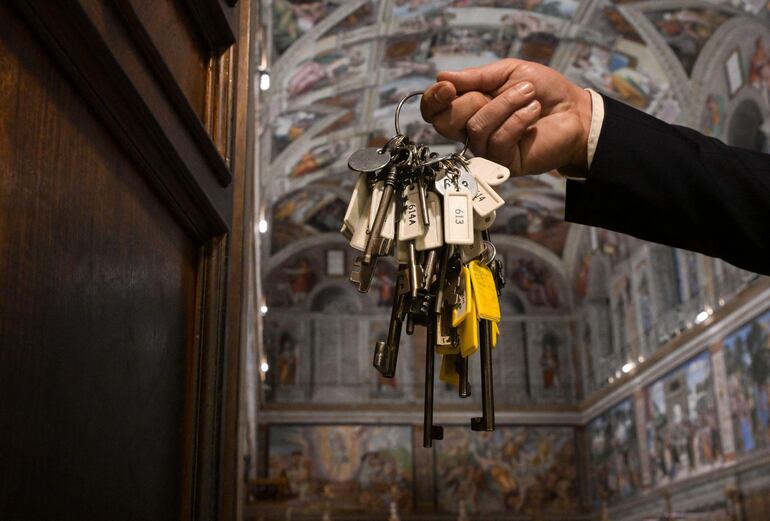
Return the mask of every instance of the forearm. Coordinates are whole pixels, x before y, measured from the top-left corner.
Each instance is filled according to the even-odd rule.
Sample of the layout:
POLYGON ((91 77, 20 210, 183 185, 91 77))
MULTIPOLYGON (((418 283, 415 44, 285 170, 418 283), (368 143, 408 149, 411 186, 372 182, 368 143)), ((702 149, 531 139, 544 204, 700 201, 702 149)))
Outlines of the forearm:
POLYGON ((770 273, 770 156, 733 148, 686 128, 669 125, 613 100, 605 99, 605 115, 594 156, 586 180, 582 182, 568 181, 566 220, 612 229, 648 240, 720 257, 740 267, 764 274, 770 273))

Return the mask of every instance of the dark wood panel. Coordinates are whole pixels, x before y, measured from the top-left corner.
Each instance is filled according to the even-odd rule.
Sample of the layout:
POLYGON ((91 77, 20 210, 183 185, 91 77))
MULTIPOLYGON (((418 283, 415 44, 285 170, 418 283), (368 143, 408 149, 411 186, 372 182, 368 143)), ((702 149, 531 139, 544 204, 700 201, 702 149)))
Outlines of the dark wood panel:
POLYGON ((0 455, 0 519, 88 519, 165 520, 178 518, 190 499, 193 395, 196 298, 199 248, 118 143, 8 3, 0 2, 0 309, 0 455))
POLYGON ((141 24, 149 35, 179 85, 202 122, 205 122, 207 75, 209 60, 213 55, 197 30, 191 17, 182 2, 178 0, 128 0, 141 24))

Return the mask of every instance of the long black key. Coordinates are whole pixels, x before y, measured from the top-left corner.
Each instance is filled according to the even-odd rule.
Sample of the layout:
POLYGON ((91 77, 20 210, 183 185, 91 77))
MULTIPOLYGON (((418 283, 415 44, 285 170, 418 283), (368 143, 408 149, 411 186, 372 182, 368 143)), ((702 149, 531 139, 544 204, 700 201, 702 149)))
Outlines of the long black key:
POLYGON ((472 430, 477 431, 493 431, 495 427, 493 386, 492 364, 491 355, 491 322, 487 320, 480 320, 479 329, 479 341, 480 345, 479 349, 481 358, 482 415, 482 417, 472 418, 471 423, 472 430))
POLYGON ((435 316, 431 311, 427 325, 425 382, 424 411, 424 422, 423 447, 432 447, 432 440, 439 440, 443 439, 443 427, 433 424, 434 367, 436 331, 436 325, 435 316))

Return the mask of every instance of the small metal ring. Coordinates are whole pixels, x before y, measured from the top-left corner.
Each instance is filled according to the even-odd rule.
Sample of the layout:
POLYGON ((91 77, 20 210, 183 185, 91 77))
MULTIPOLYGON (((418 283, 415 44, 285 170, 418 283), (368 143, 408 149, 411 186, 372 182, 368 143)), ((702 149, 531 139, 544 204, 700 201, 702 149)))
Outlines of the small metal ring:
POLYGON ((483 262, 487 265, 491 265, 491 263, 495 260, 497 253, 496 248, 492 242, 485 240, 485 248, 482 254, 482 258, 483 262), (491 256, 490 253, 490 248, 491 250, 491 256))
POLYGON ((422 95, 425 92, 421 91, 417 91, 408 94, 403 98, 401 100, 398 105, 396 109, 395 116, 395 122, 394 120, 395 125, 396 135, 401 135, 400 124, 400 113, 402 108, 406 101, 413 97, 422 95))

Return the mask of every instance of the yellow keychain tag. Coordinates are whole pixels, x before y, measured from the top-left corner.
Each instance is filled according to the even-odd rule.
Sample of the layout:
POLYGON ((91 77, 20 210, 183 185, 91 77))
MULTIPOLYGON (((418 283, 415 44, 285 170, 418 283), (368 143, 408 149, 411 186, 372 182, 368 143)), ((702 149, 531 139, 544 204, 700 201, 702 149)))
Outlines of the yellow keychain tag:
POLYGON ((459 374, 457 371, 456 365, 457 355, 443 355, 439 375, 439 380, 449 383, 456 386, 459 386, 459 374))
POLYGON ((469 270, 464 265, 461 269, 460 277, 457 291, 459 302, 457 306, 452 309, 452 326, 457 327, 468 316, 472 303, 471 282, 469 270))
POLYGON ((467 357, 476 352, 479 347, 479 324, 474 302, 474 298, 467 298, 469 310, 465 319, 457 328, 458 332, 461 356, 467 357))
POLYGON ((500 332, 499 327, 497 322, 491 322, 491 328, 492 332, 491 337, 491 344, 492 348, 495 348, 497 344, 498 338, 500 336, 500 332))
POLYGON ((471 283, 477 316, 481 319, 489 320, 495 322, 499 322, 501 318, 500 309, 497 292, 493 276, 489 267, 476 261, 473 261, 468 264, 468 269, 470 273, 471 283))

